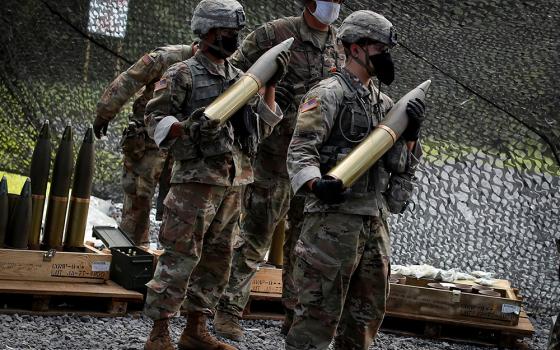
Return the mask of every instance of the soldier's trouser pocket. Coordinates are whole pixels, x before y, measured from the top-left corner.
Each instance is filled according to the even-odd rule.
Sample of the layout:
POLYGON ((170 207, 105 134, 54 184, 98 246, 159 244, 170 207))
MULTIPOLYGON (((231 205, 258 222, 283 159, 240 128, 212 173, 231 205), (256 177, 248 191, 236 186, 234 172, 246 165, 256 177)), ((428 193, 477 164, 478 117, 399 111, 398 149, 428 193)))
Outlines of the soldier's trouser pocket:
POLYGON ((334 259, 319 251, 312 253, 303 247, 304 243, 301 240, 296 243, 295 254, 297 256, 296 265, 294 268, 294 281, 298 291, 298 299, 300 304, 304 305, 309 312, 309 317, 316 319, 321 319, 329 324, 336 321, 341 311, 343 292, 343 286, 340 263, 334 259))

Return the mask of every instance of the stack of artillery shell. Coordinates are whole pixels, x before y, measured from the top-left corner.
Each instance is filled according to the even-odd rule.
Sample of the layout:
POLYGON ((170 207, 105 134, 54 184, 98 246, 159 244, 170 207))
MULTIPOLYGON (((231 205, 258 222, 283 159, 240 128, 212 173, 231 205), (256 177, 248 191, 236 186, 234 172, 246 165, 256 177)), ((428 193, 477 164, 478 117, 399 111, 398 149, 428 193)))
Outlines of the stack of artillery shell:
POLYGON ((70 126, 66 126, 54 162, 51 188, 50 192, 45 224, 45 230, 43 238, 43 245, 49 249, 61 249, 65 224, 65 220, 68 204, 68 196, 70 185, 70 181, 73 168, 72 131, 70 126))
POLYGON ((9 209, 8 195, 7 180, 5 175, 0 182, 0 248, 4 246, 7 231, 8 227, 9 209))
POLYGON ((9 230, 10 234, 6 237, 6 245, 12 248, 21 249, 27 249, 28 243, 28 238, 31 226, 32 199, 31 198, 31 182, 28 177, 23 187, 12 214, 9 226, 9 230))
POLYGON ((39 134, 35 148, 32 157, 30 170, 32 201, 32 223, 29 235, 29 249, 40 249, 40 237, 44 208, 46 192, 50 168, 51 156, 51 150, 49 124, 47 120, 43 125, 39 134))
POLYGON ((70 201, 70 205, 64 247, 72 249, 83 247, 84 238, 87 221, 94 169, 94 154, 93 131, 91 127, 86 132, 83 142, 80 149, 76 163, 72 189, 72 195, 70 201))

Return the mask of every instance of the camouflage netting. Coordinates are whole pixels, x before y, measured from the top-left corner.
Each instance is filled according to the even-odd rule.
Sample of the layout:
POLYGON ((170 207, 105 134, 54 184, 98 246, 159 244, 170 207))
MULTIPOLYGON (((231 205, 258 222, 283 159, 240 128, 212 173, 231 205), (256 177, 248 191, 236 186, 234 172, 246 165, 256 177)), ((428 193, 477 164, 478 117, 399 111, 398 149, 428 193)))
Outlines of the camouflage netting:
MULTIPOLYGON (((531 311, 549 314, 560 311, 560 285, 556 276, 558 261, 553 242, 560 234, 560 170, 558 160, 560 142, 559 83, 555 76, 559 70, 560 3, 553 0, 534 1, 472 0, 452 3, 433 0, 405 1, 385 1, 347 0, 342 15, 357 9, 373 9, 385 15, 397 26, 401 45, 393 51, 398 70, 396 81, 387 92, 396 99, 427 78, 433 79, 429 100, 429 118, 424 132, 425 160, 419 176, 419 188, 415 197, 415 209, 393 219, 394 264, 429 263, 438 267, 494 271, 522 289, 528 307, 531 311)), ((2 27, 0 34, 0 169, 23 174, 27 173, 34 138, 42 121, 50 119, 59 138, 65 124, 72 123, 79 138, 93 119, 96 100, 110 80, 150 49, 166 43, 190 43, 193 39, 185 20, 190 17, 197 1, 146 0, 5 0, 0 8, 2 27)), ((109 139, 98 142, 95 194, 118 199, 120 169, 119 138, 131 109, 130 103, 109 129, 109 139)), ((290 1, 266 1, 244 0, 249 22, 248 30, 271 18, 299 13, 290 1)))

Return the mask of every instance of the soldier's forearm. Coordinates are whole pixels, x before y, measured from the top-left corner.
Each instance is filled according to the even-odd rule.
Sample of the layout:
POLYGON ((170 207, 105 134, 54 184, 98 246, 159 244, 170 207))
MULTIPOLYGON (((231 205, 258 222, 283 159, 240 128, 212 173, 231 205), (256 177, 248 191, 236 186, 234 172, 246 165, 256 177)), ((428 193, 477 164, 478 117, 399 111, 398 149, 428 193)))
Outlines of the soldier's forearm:
POLYGON ((275 92, 276 88, 275 85, 268 85, 265 87, 264 100, 270 109, 274 111, 276 109, 275 96, 275 92))
POLYGON ((129 76, 127 72, 123 72, 106 88, 99 101, 96 108, 96 115, 110 122, 116 116, 131 97, 142 88, 143 84, 129 76))

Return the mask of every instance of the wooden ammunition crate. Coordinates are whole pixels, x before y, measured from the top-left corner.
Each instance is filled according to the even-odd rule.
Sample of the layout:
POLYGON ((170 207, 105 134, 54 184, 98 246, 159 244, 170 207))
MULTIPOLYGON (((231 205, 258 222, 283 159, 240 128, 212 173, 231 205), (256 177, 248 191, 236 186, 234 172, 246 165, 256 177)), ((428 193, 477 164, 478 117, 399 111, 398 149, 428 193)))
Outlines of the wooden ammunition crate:
POLYGON ((271 267, 262 267, 257 270, 255 277, 252 279, 251 292, 265 293, 280 294, 282 293, 282 269, 275 268, 271 267))
POLYGON ((30 250, 0 249, 0 280, 4 280, 60 282, 97 283, 104 283, 109 278, 111 259, 111 254, 104 253, 92 247, 86 246, 83 252, 44 251, 30 250))
POLYGON ((387 303, 387 312, 412 314, 464 321, 481 322, 514 326, 518 324, 521 307, 521 301, 517 297, 507 281, 501 281, 503 286, 494 289, 501 293, 503 297, 493 297, 477 294, 428 288, 426 284, 434 281, 423 279, 412 279, 407 277, 406 284, 391 284, 390 294, 387 303))

